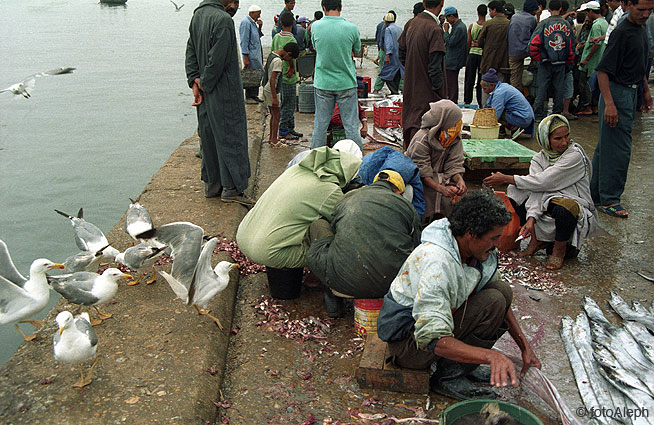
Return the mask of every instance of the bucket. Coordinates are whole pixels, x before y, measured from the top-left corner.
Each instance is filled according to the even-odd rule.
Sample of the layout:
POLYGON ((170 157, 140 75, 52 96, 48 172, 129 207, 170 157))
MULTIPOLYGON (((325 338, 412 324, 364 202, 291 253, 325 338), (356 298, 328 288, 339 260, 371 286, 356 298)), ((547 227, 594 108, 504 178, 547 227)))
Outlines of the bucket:
MULTIPOLYGON (((542 421, 532 413, 526 409, 517 405, 503 401, 478 399, 479 400, 471 400, 460 402, 447 408, 446 410, 442 411, 439 420, 439 425, 451 425, 465 416, 479 414, 482 408, 488 403, 497 403, 501 411, 508 413, 508 414, 522 425, 543 425, 542 421)), ((475 422, 472 421, 463 423, 483 423, 483 421, 475 422)))
POLYGON ((314 87, 312 83, 308 83, 306 84, 302 84, 299 86, 298 103, 298 111, 302 113, 315 113, 314 87))
POLYGON ((287 268, 277 269, 279 268, 266 267, 266 271, 270 293, 271 297, 276 299, 287 300, 298 298, 300 296, 303 273, 303 268, 287 268))
POLYGON ((482 126, 471 124, 470 129, 471 139, 497 139, 499 136, 500 124, 498 123, 492 126, 482 126))
POLYGON ((358 334, 365 335, 368 333, 377 333, 377 321, 379 314, 379 312, 383 304, 383 298, 379 299, 355 299, 354 304, 354 324, 355 330, 358 334))
POLYGON ((495 196, 501 199, 507 209, 511 214, 512 217, 510 222, 506 225, 502 234, 499 239, 498 248, 501 251, 509 251, 515 249, 519 246, 519 242, 515 242, 515 240, 518 236, 521 226, 520 225, 520 220, 518 215, 515 211, 508 197, 505 192, 495 191, 495 196))

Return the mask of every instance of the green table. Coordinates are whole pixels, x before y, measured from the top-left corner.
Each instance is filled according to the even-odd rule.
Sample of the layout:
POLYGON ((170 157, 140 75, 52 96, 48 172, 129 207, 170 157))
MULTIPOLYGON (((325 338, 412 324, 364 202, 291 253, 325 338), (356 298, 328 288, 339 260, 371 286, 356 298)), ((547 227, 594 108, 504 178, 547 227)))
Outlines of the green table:
POLYGON ((483 169, 489 170, 498 169, 528 169, 532 158, 537 153, 529 149, 510 139, 462 139, 463 147, 465 158, 465 164, 470 170, 483 169))

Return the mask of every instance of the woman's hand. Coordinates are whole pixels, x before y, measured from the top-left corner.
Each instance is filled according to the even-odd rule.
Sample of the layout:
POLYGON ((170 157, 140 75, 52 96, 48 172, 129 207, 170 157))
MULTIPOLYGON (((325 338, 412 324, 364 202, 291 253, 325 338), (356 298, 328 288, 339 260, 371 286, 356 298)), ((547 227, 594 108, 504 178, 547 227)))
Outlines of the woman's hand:
POLYGON ((534 235, 535 230, 534 229, 535 220, 533 217, 529 217, 531 218, 528 218, 525 224, 521 228, 519 232, 519 236, 523 236, 523 238, 526 238, 530 236, 534 235))
POLYGON ((493 172, 490 176, 486 177, 482 182, 487 186, 493 188, 503 184, 513 184, 513 177, 504 174, 500 172, 493 172))
POLYGON ((452 198, 457 195, 458 191, 458 190, 457 186, 445 185, 440 185, 440 191, 442 195, 448 197, 448 198, 452 198))
POLYGON ((467 191, 467 187, 463 178, 459 174, 459 178, 456 184, 457 191, 457 195, 462 195, 467 191))

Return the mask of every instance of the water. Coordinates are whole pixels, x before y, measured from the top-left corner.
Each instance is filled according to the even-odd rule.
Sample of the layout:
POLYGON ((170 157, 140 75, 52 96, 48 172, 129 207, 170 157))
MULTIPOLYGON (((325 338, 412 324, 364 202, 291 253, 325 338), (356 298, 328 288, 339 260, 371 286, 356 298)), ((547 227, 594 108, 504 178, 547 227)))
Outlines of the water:
MULTIPOLYGON (((129 0, 126 6, 108 7, 91 0, 64 2, 57 0, 2 0, 3 23, 0 28, 0 88, 5 88, 31 74, 63 66, 77 67, 74 74, 39 78, 29 100, 0 92, 0 239, 5 241, 20 272, 27 276, 32 260, 43 257, 60 262, 77 251, 69 221, 53 212, 54 207, 74 215, 83 206, 86 219, 106 232, 117 222, 128 206, 127 198, 136 196, 182 140, 192 135, 197 124, 190 91, 185 81, 184 56, 190 18, 199 1, 187 2, 179 13, 167 0, 129 0)), ((345 0, 342 15, 359 27, 362 37, 374 37, 375 27, 389 8, 397 12, 399 26, 412 16, 413 1, 382 0, 375 2, 345 0)), ((0 327, 0 364, 4 363, 23 340, 10 324, 0 327)), ((256 0, 263 10, 264 28, 263 45, 269 47, 273 16, 282 10, 282 0, 256 0)), ((475 19, 476 1, 464 0, 457 3, 461 17, 467 25, 475 19)), ((296 14, 312 17, 314 11, 320 10, 320 0, 302 1, 294 8, 296 14)), ((235 18, 236 26, 246 15, 251 2, 243 1, 235 18)), ((23 325, 24 332, 32 332, 32 325, 23 325)), ((51 296, 51 305, 56 304, 56 296, 51 296)))

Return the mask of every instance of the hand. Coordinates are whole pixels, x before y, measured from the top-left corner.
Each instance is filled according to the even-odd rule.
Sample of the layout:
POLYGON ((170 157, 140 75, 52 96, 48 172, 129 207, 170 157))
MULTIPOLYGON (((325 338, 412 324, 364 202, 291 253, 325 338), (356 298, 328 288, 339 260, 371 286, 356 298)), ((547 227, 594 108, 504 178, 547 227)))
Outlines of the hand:
POLYGON ((257 20, 257 24, 259 28, 260 29, 261 29, 263 25, 263 21, 260 19, 257 20))
POLYGON ((649 87, 646 85, 645 89, 643 92, 643 103, 641 107, 641 111, 645 113, 647 113, 651 110, 653 105, 653 101, 651 95, 649 91, 649 87))
POLYGON ((386 55, 385 62, 385 64, 390 64, 391 60, 390 59, 390 55, 386 55))
POLYGON ((497 387, 504 387, 508 385, 507 375, 509 376, 511 385, 514 387, 518 387, 519 383, 516 374, 514 363, 506 356, 496 351, 491 350, 493 354, 490 361, 491 374, 490 385, 497 387))
POLYGON ((588 59, 584 58, 580 63, 581 66, 586 66, 588 63, 588 59))
POLYGON ((444 196, 448 198, 452 198, 457 195, 458 191, 458 190, 457 186, 441 185, 441 187, 440 191, 443 195, 444 196))
POLYGON ((243 59, 244 68, 249 68, 250 66, 250 61, 248 56, 244 54, 243 59))
POLYGON ((373 61, 375 64, 376 65, 380 64, 379 63, 379 59, 378 57, 373 60, 373 61))
POLYGON ((293 68, 289 67, 289 68, 286 73, 286 77, 289 78, 290 78, 294 75, 295 71, 293 68))
POLYGON ((526 222, 521 228, 519 232, 519 236, 523 236, 523 238, 527 238, 530 236, 534 235, 535 233, 534 225, 535 221, 533 217, 530 217, 526 222))
POLYGON ((367 122, 363 122, 362 126, 360 130, 360 136, 365 139, 368 133, 368 129, 367 122))
POLYGON ((200 79, 196 78, 192 87, 193 97, 194 95, 194 101, 191 106, 198 106, 202 104, 203 100, 203 91, 200 83, 200 79))
POLYGON ((533 366, 540 370, 541 368, 541 363, 529 346, 522 352, 523 366, 520 375, 522 379, 528 371, 529 367, 533 366))
POLYGON ((500 172, 493 172, 490 176, 486 177, 483 181, 483 184, 492 188, 493 188, 502 184, 506 183, 506 178, 507 176, 500 172))
POLYGON ((463 195, 467 190, 467 188, 463 178, 460 178, 456 184, 457 191, 457 195, 463 195))
POLYGON ((450 27, 449 22, 448 24, 447 22, 443 24, 443 30, 446 32, 448 32, 450 27))
POLYGON ((605 108, 604 119, 607 124, 611 127, 616 127, 618 122, 618 113, 615 104, 611 103, 612 104, 606 104, 605 108))

